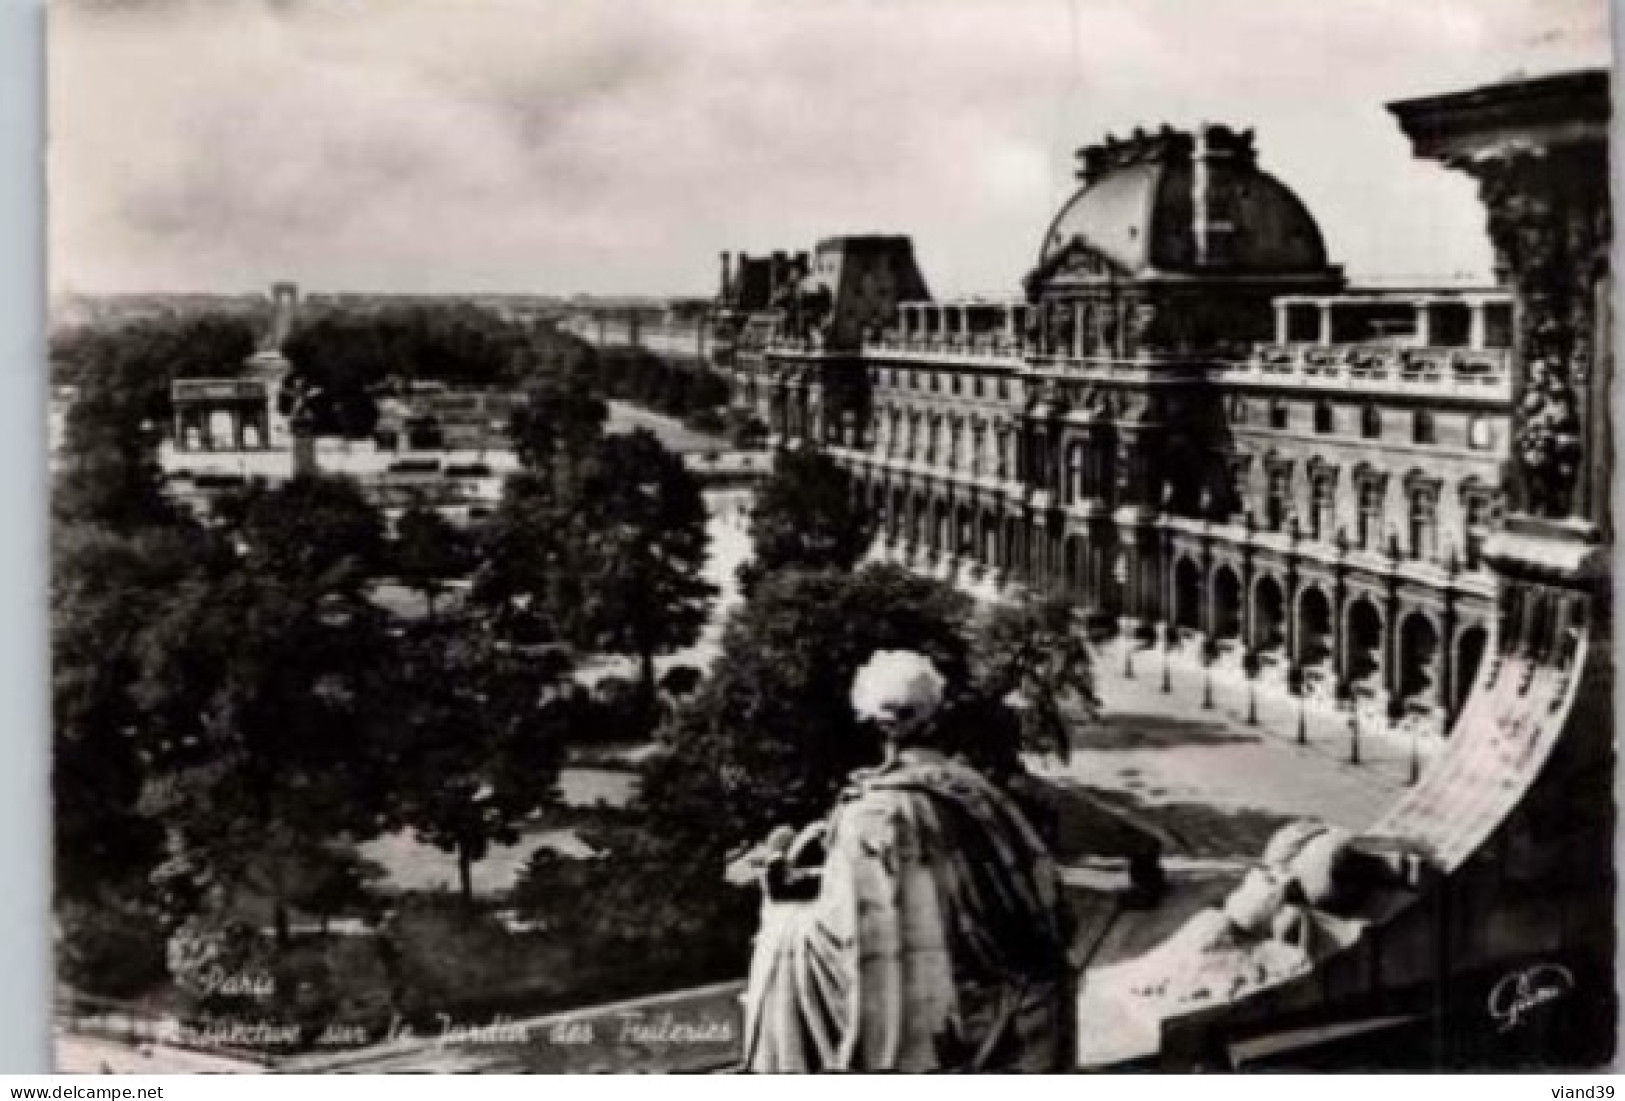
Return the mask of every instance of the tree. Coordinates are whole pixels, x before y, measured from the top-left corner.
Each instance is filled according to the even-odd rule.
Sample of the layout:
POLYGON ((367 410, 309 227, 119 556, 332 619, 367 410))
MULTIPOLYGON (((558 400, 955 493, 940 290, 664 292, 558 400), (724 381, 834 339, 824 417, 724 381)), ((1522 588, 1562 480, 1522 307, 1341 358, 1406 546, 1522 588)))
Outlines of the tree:
POLYGON ((1065 759, 1071 744, 1070 730, 1076 722, 1096 718, 1101 704, 1095 692, 1091 651, 1086 638, 1076 629, 1074 605, 1062 597, 1036 597, 1023 604, 996 609, 977 634, 975 650, 977 681, 982 692, 994 699, 1012 698, 1020 715, 1023 746, 1033 751, 1054 753, 1065 759))
POLYGON ((377 701, 392 699, 393 643, 386 617, 366 596, 382 559, 381 520, 352 484, 337 479, 299 478, 272 489, 257 486, 225 504, 221 534, 234 553, 175 586, 141 637, 139 751, 149 770, 142 807, 166 826, 169 859, 156 873, 177 909, 232 906, 263 897, 285 941, 289 906, 311 864, 323 862, 334 838, 373 836, 381 827, 387 783, 378 748, 388 721, 377 701))
POLYGON ((566 635, 559 610, 568 612, 579 606, 585 579, 565 531, 571 520, 571 506, 552 479, 526 469, 507 477, 500 503, 480 531, 476 568, 472 576, 470 599, 506 639, 516 644, 529 645, 562 642, 566 635))
POLYGON ((219 504, 217 512, 242 547, 244 569, 264 577, 279 580, 318 596, 357 596, 385 568, 386 548, 382 516, 350 479, 325 475, 303 475, 272 487, 257 483, 219 504))
POLYGON ((239 565, 223 574, 197 577, 171 591, 167 605, 142 638, 140 752, 149 769, 141 806, 165 825, 169 858, 156 874, 176 910, 222 909, 264 901, 282 940, 287 938, 289 906, 306 867, 320 860, 333 839, 374 837, 381 827, 389 779, 377 750, 389 728, 379 701, 392 699, 392 640, 384 615, 356 593, 330 592, 239 565))
POLYGON ((758 838, 774 825, 806 822, 825 812, 853 769, 874 764, 881 754, 878 732, 855 718, 848 698, 854 673, 878 649, 913 649, 932 657, 948 681, 950 696, 957 696, 969 686, 969 600, 948 587, 888 565, 867 567, 857 573, 787 569, 766 575, 750 598, 730 619, 709 678, 684 705, 663 738, 666 751, 652 759, 644 778, 645 798, 658 829, 717 853, 729 846, 758 838))
POLYGON ((145 527, 126 533, 96 522, 59 522, 53 531, 52 620, 53 762, 55 880, 58 897, 91 900, 105 893, 128 896, 140 893, 146 875, 158 861, 162 835, 157 823, 141 812, 140 801, 147 774, 140 733, 144 717, 136 690, 145 632, 164 612, 175 589, 196 575, 212 552, 207 534, 192 526, 145 527))
POLYGON ((599 390, 590 357, 568 357, 537 369, 526 385, 523 402, 513 410, 509 431, 517 456, 525 467, 547 477, 569 479, 603 435, 609 411, 599 390))
POLYGON ((567 616, 573 635, 585 646, 636 656, 645 700, 652 709, 655 698, 655 656, 696 642, 716 588, 702 578, 708 543, 706 510, 699 484, 677 455, 667 450, 650 431, 641 429, 601 439, 578 487, 571 535, 582 543, 579 559, 588 582, 581 605, 567 616))
POLYGON ((873 522, 856 498, 851 476, 831 458, 819 452, 782 452, 776 460, 773 475, 762 488, 752 513, 752 531, 755 543, 753 560, 740 570, 741 582, 747 590, 764 574, 790 566, 812 569, 851 569, 866 551, 874 531, 873 522))
POLYGON ((388 753, 392 821, 412 828, 422 840, 457 856, 461 894, 472 902, 472 867, 496 843, 514 843, 524 819, 553 801, 564 742, 577 712, 568 663, 555 652, 535 655, 511 646, 473 617, 459 616, 407 630, 396 669, 400 677, 399 706, 388 753))
POLYGON ((330 310, 317 314, 293 332, 283 350, 300 375, 322 391, 315 409, 317 433, 363 437, 372 431, 378 417, 374 395, 417 381, 436 381, 457 387, 519 386, 537 364, 539 346, 552 338, 539 338, 495 312, 469 303, 393 306, 368 311, 330 310))
POLYGON ((468 535, 445 519, 440 513, 417 500, 397 520, 392 557, 395 572, 403 584, 421 593, 425 600, 428 618, 435 617, 435 601, 445 590, 449 581, 467 575, 473 565, 472 544, 468 535))

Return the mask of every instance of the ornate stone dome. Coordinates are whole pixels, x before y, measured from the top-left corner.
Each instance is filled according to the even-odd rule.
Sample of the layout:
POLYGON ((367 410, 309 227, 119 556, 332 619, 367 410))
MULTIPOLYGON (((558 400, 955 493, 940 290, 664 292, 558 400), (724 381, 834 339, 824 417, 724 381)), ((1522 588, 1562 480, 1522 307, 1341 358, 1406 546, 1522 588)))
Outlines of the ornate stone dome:
POLYGON ((1320 273, 1328 269, 1321 231, 1305 206, 1290 189, 1257 167, 1252 131, 1237 132, 1220 125, 1203 125, 1196 134, 1166 128, 1151 134, 1139 131, 1126 140, 1113 139, 1079 150, 1081 188, 1062 208, 1044 236, 1035 278, 1056 270, 1076 251, 1091 253, 1102 274, 1131 278, 1166 274, 1257 275, 1320 273))

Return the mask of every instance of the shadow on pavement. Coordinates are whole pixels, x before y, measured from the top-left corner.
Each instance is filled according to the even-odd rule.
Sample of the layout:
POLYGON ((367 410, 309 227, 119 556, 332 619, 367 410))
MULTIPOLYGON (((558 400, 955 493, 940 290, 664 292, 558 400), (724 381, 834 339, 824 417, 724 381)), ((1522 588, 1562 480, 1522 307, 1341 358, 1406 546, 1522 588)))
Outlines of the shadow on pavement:
POLYGON ((1096 751, 1157 750, 1190 747, 1257 743, 1263 739, 1259 735, 1239 732, 1225 723, 1209 720, 1176 718, 1164 715, 1130 712, 1114 712, 1106 715, 1103 721, 1075 729, 1073 748, 1096 751))

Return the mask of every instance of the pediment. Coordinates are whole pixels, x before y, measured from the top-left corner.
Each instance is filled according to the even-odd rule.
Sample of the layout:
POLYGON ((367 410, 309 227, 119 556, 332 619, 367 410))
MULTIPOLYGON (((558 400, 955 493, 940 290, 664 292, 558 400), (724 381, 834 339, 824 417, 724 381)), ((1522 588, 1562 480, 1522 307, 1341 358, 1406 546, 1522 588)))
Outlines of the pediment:
POLYGON ((1074 236, 1054 248, 1023 281, 1030 297, 1036 297, 1041 290, 1052 283, 1124 277, 1130 273, 1124 266, 1080 236, 1074 236))

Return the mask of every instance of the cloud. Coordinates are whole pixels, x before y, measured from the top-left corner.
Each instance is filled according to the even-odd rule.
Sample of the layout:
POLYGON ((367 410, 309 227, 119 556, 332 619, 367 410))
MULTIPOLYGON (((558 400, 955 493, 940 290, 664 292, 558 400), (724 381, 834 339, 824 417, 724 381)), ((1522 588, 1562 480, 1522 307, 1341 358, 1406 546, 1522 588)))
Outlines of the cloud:
POLYGON ((286 276, 316 287, 372 289, 699 292, 709 287, 719 249, 801 248, 832 232, 911 232, 938 290, 1012 293, 1051 212, 1070 189, 1071 150, 1110 129, 1214 118, 1257 127, 1263 163, 1300 192, 1321 220, 1334 254, 1354 271, 1426 274, 1487 270, 1487 249, 1469 181, 1415 160, 1381 104, 1397 97, 1469 85, 1554 58, 1594 60, 1607 25, 1602 0, 1351 0, 1333 5, 1282 0, 828 0, 614 0, 73 0, 52 7, 50 133, 52 284, 83 289, 256 287, 286 276))

